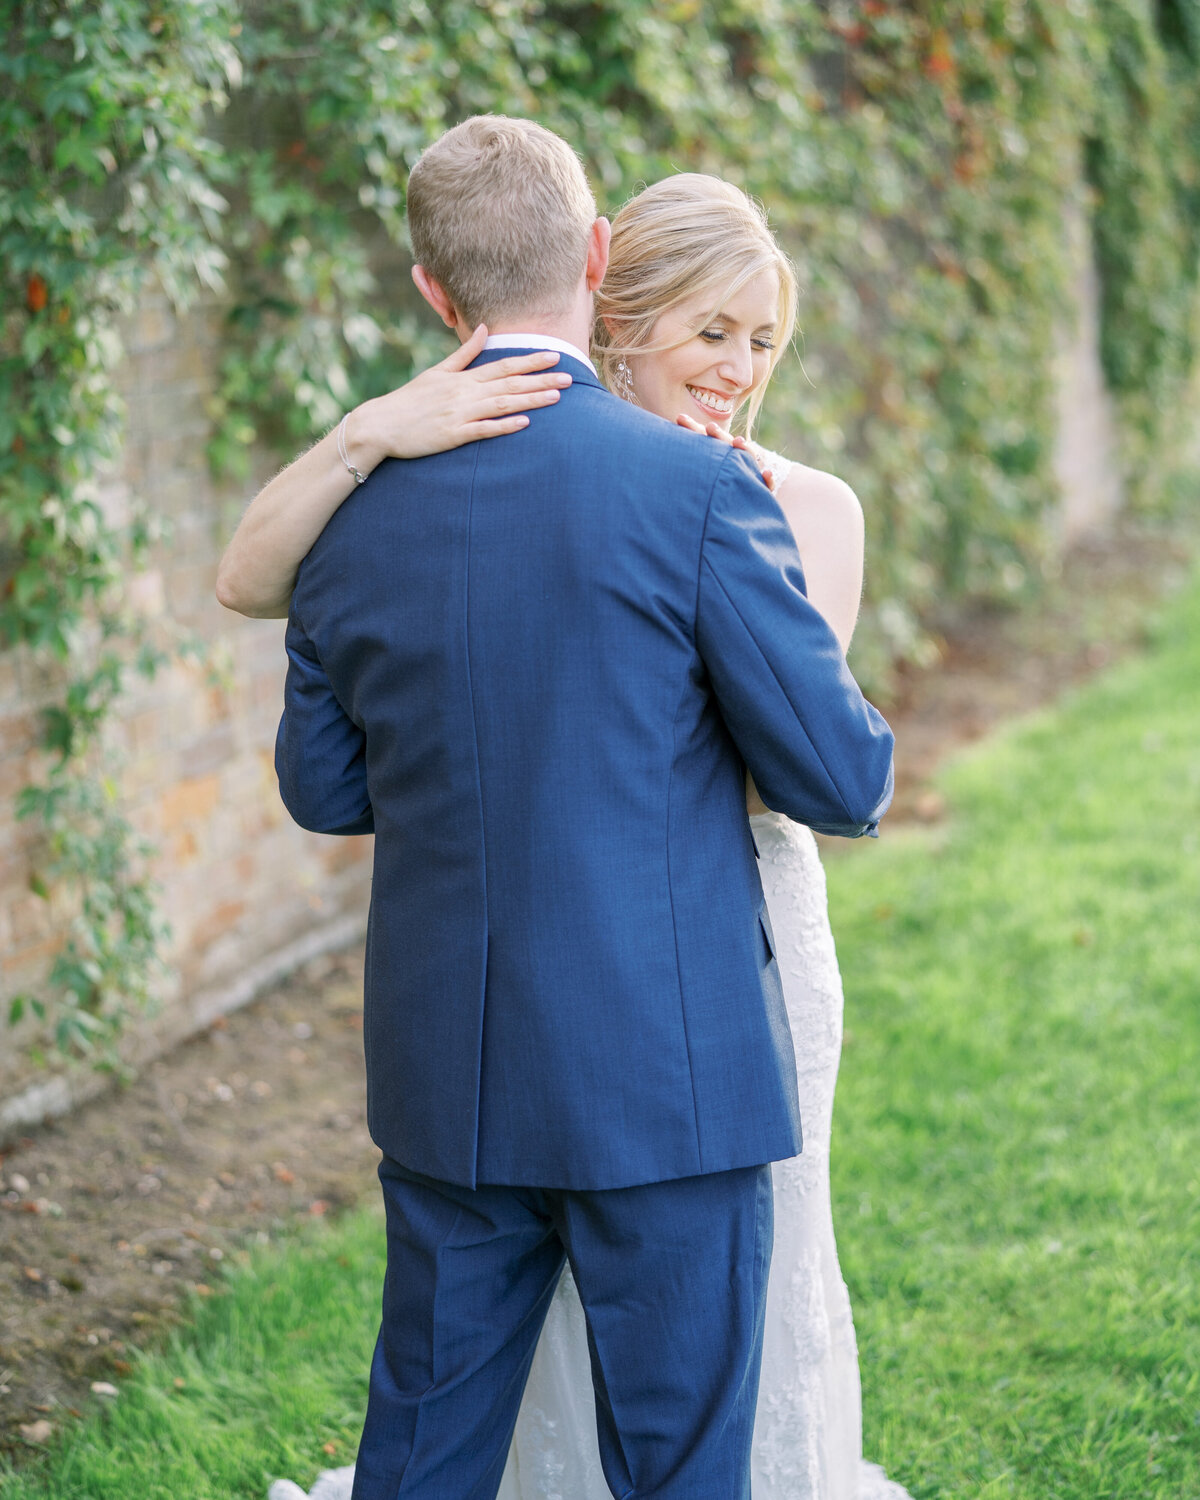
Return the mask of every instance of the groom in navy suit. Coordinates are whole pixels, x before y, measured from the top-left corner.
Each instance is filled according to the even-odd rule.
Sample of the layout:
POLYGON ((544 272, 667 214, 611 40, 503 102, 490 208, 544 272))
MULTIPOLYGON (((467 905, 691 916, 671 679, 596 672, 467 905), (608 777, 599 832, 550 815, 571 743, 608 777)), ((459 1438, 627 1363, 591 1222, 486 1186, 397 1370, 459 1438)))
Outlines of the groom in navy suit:
POLYGON ((771 1234, 771 1163, 801 1149, 795 1062, 746 811, 747 767, 767 805, 818 830, 851 837, 872 833, 891 795, 891 732, 857 690, 832 633, 806 600, 800 563, 782 513, 745 454, 671 425, 608 394, 583 353, 609 242, 576 158, 560 139, 530 122, 480 116, 434 144, 411 174, 409 212, 420 290, 462 337, 483 320, 497 337, 483 361, 519 348, 555 348, 574 383, 521 432, 415 461, 385 461, 338 512, 301 567, 287 633, 288 678, 276 760, 285 804, 305 828, 377 836, 364 996, 369 1125, 381 1152, 389 1258, 354 1500, 461 1500, 495 1496, 542 1319, 567 1257, 587 1316, 604 1472, 614 1495, 669 1500, 746 1500, 771 1234))

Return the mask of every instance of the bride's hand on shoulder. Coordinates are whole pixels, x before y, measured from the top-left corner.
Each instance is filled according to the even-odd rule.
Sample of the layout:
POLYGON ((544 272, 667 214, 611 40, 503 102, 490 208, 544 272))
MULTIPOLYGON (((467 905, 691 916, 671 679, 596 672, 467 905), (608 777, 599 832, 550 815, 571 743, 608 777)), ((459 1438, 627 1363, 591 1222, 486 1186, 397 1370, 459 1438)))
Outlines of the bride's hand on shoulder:
POLYGON ((221 560, 216 581, 216 596, 225 607, 249 616, 286 617, 299 565, 337 509, 384 458, 419 458, 477 440, 513 433, 528 424, 527 411, 555 403, 571 375, 553 369, 559 356, 550 350, 509 357, 468 369, 484 347, 488 330, 481 325, 457 351, 393 392, 355 407, 340 425, 267 483, 251 502, 221 560))
POLYGON ((553 404, 572 382, 571 374, 554 369, 560 356, 549 350, 495 360, 472 369, 468 368, 484 348, 488 330, 481 324, 466 342, 446 358, 388 394, 363 403, 350 417, 347 436, 372 446, 381 456, 410 459, 445 451, 470 442, 515 432, 528 425, 528 411, 553 404))
POLYGON ((701 424, 689 415, 680 413, 676 418, 676 424, 694 432, 712 437, 729 445, 747 452, 755 462, 766 485, 772 493, 776 493, 776 481, 773 471, 765 464, 756 449, 743 436, 731 434, 715 422, 701 424))

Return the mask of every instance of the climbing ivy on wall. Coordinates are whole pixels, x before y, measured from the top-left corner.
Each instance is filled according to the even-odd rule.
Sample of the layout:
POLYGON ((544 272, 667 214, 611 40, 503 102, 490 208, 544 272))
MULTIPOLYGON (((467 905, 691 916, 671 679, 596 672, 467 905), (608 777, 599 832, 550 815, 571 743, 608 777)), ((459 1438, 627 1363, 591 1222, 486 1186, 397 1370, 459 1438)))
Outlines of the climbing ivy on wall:
POLYGON ((146 872, 145 849, 123 815, 118 790, 105 768, 103 729, 129 671, 152 672, 161 654, 125 605, 121 583, 155 532, 154 517, 136 506, 131 517, 109 513, 101 481, 118 451, 122 422, 112 378, 121 353, 116 324, 147 275, 156 275, 178 300, 220 284, 224 201, 214 186, 219 158, 205 128, 239 74, 230 6, 214 3, 157 8, 127 0, 6 5, 0 66, 0 436, 0 643, 48 659, 56 692, 43 711, 44 772, 18 797, 18 816, 38 826, 43 837, 32 889, 66 918, 67 933, 41 992, 10 997, 10 1020, 34 1010, 60 1053, 88 1051, 105 1063, 129 1015, 148 1001, 161 928, 146 872))
POLYGON ((118 446, 121 418, 111 390, 120 318, 141 278, 155 274, 179 302, 201 290, 222 296, 228 309, 226 351, 211 411, 213 464, 246 475, 253 443, 291 454, 349 407, 445 351, 441 332, 410 294, 403 213, 406 172, 425 144, 454 120, 481 109, 535 115, 578 146, 609 212, 641 183, 682 167, 726 174, 760 197, 802 272, 800 359, 787 362, 765 407, 762 435, 794 456, 844 474, 862 495, 869 519, 868 600, 854 661, 876 683, 895 659, 921 652, 931 609, 952 594, 1019 596, 1037 583, 1053 493, 1052 339, 1066 298, 1062 198, 1084 179, 1103 288, 1103 358, 1124 415, 1133 489, 1153 501, 1180 396, 1194 367, 1200 201, 1200 0, 407 0, 349 5, 340 0, 6 0, 0 88, 0 296, 0 627, 4 640, 60 661, 64 691, 46 715, 49 772, 21 803, 47 832, 46 885, 72 889, 77 926, 41 997, 64 1051, 118 1026, 143 995, 157 936, 142 856, 95 764, 106 715, 143 650, 118 586, 149 524, 107 514, 96 481, 118 446))
POLYGON ((404 175, 426 141, 457 118, 480 108, 531 114, 564 133, 585 155, 603 207, 612 212, 638 184, 684 166, 726 174, 763 199, 802 272, 802 360, 786 364, 766 405, 763 434, 794 455, 844 474, 861 493, 871 522, 867 604, 855 651, 858 671, 878 683, 894 659, 921 651, 928 610, 951 594, 1020 597, 1038 582, 1054 504, 1052 355, 1066 297, 1062 212, 1064 195, 1086 179, 1105 290, 1104 357, 1125 415, 1132 491, 1152 496, 1156 457, 1193 361, 1200 146, 1195 0, 963 0, 957 4, 730 0, 526 0, 346 8, 324 0, 266 8, 242 43, 254 79, 252 120, 236 104, 227 124, 242 153, 233 316, 213 458, 233 469, 255 436, 295 447, 331 423, 347 405, 445 351, 438 331, 409 295, 402 210, 404 175))

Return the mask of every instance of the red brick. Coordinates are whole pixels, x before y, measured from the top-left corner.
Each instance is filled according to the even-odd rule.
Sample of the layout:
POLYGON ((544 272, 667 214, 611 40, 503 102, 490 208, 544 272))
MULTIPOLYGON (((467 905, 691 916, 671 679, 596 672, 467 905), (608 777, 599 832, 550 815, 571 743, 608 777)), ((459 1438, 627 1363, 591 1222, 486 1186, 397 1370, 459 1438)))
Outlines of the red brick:
POLYGON ((7 983, 33 983, 43 976, 51 961, 61 950, 65 939, 63 934, 54 934, 36 943, 29 944, 23 947, 10 949, 3 957, 3 972, 7 983))
POLYGON ((160 800, 160 813, 161 825, 165 831, 172 832, 191 824, 202 822, 209 817, 218 801, 220 786, 218 775, 211 774, 180 781, 166 792, 160 800))
POLYGON ((39 941, 50 935, 52 927, 49 903, 30 892, 10 903, 8 912, 12 942, 15 948, 19 949, 31 943, 39 941))
POLYGON ((180 757, 181 765, 185 777, 193 780, 207 773, 218 771, 230 761, 234 753, 233 732, 231 725, 227 722, 218 725, 182 749, 180 757))
POLYGON ((370 835, 345 837, 330 841, 322 851, 322 862, 327 872, 333 874, 357 864, 370 857, 374 838, 370 835))
POLYGON ((26 708, 16 712, 0 715, 0 758, 25 753, 37 747, 40 737, 40 715, 26 708))
POLYGON ((194 926, 191 936, 193 946, 201 950, 232 929, 246 912, 245 902, 240 900, 222 902, 194 926))
POLYGON ((199 847, 194 832, 190 829, 184 829, 175 835, 170 845, 170 853, 179 865, 191 864, 198 857, 199 847))

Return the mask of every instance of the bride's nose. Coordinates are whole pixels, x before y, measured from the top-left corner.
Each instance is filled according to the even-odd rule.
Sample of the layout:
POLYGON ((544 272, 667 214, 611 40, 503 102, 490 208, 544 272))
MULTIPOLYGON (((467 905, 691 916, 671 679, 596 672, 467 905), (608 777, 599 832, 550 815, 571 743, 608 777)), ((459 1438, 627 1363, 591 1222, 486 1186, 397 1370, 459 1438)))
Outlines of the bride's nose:
POLYGON ((747 389, 753 382, 753 373, 752 352, 748 341, 730 341, 722 351, 722 359, 718 367, 718 372, 722 379, 741 389, 747 389))

